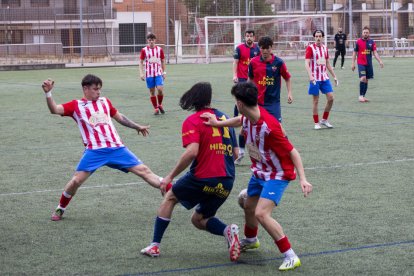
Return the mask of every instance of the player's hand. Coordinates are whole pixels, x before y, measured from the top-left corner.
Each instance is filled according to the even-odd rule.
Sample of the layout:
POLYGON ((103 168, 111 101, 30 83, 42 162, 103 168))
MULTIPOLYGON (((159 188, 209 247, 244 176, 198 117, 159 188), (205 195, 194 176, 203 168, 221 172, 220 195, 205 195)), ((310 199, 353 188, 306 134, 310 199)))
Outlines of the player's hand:
POLYGON ((172 183, 172 178, 168 176, 167 176, 161 180, 160 185, 160 190, 162 195, 164 196, 167 191, 166 190, 167 187, 169 183, 172 183))
POLYGON ((207 121, 202 122, 207 125, 213 126, 217 126, 216 125, 218 122, 216 117, 215 114, 209 113, 210 112, 206 112, 202 114, 201 113, 200 117, 203 118, 207 119, 207 121))
POLYGON ((382 61, 378 64, 380 64, 380 68, 384 68, 384 65, 382 61))
POLYGON ((233 83, 238 83, 238 79, 237 76, 234 76, 233 79, 233 83))
POLYGON ((353 72, 355 69, 355 64, 354 65, 353 63, 351 68, 353 72))
POLYGON ((335 86, 339 86, 339 82, 337 78, 335 76, 334 80, 335 82, 335 86))
POLYGON ((138 128, 136 129, 138 133, 138 135, 141 134, 145 137, 148 135, 149 135, 149 130, 150 126, 149 125, 147 126, 138 126, 138 128))
POLYGON ((316 80, 312 77, 310 80, 310 82, 314 85, 316 85, 316 80))
POLYGON ((54 85, 54 80, 53 80, 49 78, 42 83, 42 88, 45 93, 47 93, 53 89, 54 85))
POLYGON ((288 97, 287 100, 288 104, 292 104, 293 102, 293 97, 291 93, 288 93, 288 97))
POLYGON ((143 82, 145 79, 143 74, 140 74, 140 78, 143 82))
POLYGON ((300 180, 300 184, 305 198, 306 197, 312 192, 313 188, 312 184, 305 180, 300 180))

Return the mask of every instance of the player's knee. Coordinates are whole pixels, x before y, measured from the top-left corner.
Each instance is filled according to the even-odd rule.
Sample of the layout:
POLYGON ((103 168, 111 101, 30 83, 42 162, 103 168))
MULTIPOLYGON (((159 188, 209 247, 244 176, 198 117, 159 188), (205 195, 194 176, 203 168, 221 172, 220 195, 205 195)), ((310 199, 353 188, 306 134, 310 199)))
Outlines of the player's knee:
POLYGON ((268 215, 264 209, 260 209, 256 208, 255 213, 255 217, 259 222, 259 223, 263 224, 263 223, 266 219, 266 218, 268 215))
POLYGON ((196 214, 198 213, 194 213, 191 218, 191 221, 193 225, 197 228, 202 230, 205 229, 203 222, 203 218, 198 215, 196 214))

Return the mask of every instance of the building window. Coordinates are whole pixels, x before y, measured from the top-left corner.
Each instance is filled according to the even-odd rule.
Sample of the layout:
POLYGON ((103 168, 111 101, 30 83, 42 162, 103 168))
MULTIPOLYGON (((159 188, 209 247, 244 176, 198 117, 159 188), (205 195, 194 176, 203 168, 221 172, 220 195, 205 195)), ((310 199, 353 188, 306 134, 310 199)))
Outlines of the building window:
POLYGON ((370 17, 369 19, 370 33, 379 34, 386 34, 391 32, 391 26, 389 18, 384 17, 380 16, 382 17, 370 17))
POLYGON ((30 0, 31 6, 34 7, 49 7, 49 0, 30 0))
POLYGON ((0 31, 0 44, 23 44, 23 31, 21 30, 9 30, 5 31, 0 31))
POLYGON ((21 5, 20 0, 1 0, 1 6, 4 7, 20 7, 21 5))
POLYGON ((102 6, 102 5, 106 6, 107 4, 107 0, 89 0, 89 6, 102 6))

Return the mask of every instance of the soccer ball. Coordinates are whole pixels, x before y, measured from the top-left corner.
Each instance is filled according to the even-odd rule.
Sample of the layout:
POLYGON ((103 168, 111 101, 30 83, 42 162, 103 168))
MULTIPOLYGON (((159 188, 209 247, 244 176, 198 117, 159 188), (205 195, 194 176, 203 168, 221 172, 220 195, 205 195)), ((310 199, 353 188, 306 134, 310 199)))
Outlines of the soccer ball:
POLYGON ((244 208, 244 204, 247 197, 247 189, 243 189, 239 194, 238 197, 238 201, 239 205, 243 210, 244 208))

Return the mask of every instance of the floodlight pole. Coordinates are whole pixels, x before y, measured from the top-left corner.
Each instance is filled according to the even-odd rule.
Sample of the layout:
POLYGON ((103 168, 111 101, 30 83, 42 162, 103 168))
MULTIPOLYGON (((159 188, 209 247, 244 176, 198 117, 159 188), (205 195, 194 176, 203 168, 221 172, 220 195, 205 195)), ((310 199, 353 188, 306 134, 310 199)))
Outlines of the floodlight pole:
POLYGON ((352 4, 352 0, 349 0, 348 15, 349 13, 349 34, 351 41, 353 38, 353 19, 352 4))

